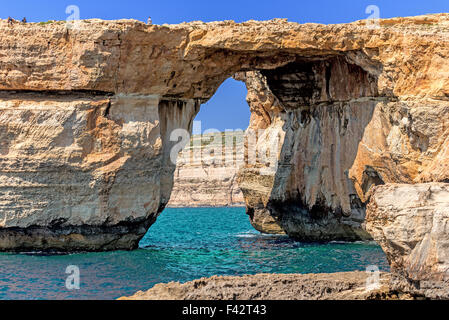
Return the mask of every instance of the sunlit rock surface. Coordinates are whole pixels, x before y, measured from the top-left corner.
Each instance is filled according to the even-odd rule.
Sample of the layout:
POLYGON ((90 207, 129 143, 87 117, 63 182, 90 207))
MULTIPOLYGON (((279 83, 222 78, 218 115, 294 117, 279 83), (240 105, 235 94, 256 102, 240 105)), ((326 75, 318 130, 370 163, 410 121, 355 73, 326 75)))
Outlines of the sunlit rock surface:
MULTIPOLYGON (((0 111, 0 134, 2 145, 0 156, 0 250, 26 250, 43 249, 64 250, 133 249, 158 215, 169 198, 171 189, 169 182, 174 168, 169 162, 162 142, 172 121, 173 112, 180 109, 158 107, 158 100, 151 97, 111 96, 80 93, 60 94, 44 93, 1 93, 0 111), (164 179, 168 182, 164 185, 160 184, 164 179)), ((178 113, 176 125, 187 127, 196 106, 187 103, 183 109, 183 114, 178 113)))
POLYGON ((216 207, 245 206, 243 195, 237 183, 237 173, 243 162, 243 142, 244 134, 241 130, 236 132, 229 132, 199 135, 194 135, 189 143, 178 156, 176 169, 174 173, 174 183, 170 200, 167 206, 172 207, 216 207))
POLYGON ((118 300, 356 300, 379 299, 408 299, 412 297, 404 294, 393 294, 388 287, 390 275, 386 273, 379 273, 377 285, 372 287, 369 284, 369 275, 365 272, 339 272, 341 273, 323 274, 263 274, 240 276, 214 276, 210 278, 202 278, 182 284, 178 282, 162 283, 155 286, 147 291, 140 291, 129 297, 122 297, 118 300))
POLYGON ((251 115, 250 130, 266 129, 256 140, 244 143, 258 149, 256 161, 246 161, 238 173, 238 179, 252 224, 259 230, 273 233, 284 232, 301 240, 356 240, 370 237, 363 228, 365 208, 372 186, 392 182, 409 183, 447 181, 448 129, 448 55, 449 15, 442 14, 382 20, 376 26, 362 21, 342 25, 299 24, 277 19, 263 22, 195 22, 176 25, 149 25, 133 20, 108 21, 92 20, 78 22, 68 28, 65 22, 23 24, 0 21, 0 138, 0 250, 104 250, 134 247, 170 199, 176 160, 169 156, 177 140, 172 141, 171 132, 178 128, 191 130, 194 116, 225 79, 233 76, 246 82, 251 115))
POLYGON ((449 299, 449 184, 443 183, 411 184, 394 184, 375 187, 367 212, 366 227, 380 245, 386 254, 393 274, 392 279, 392 289, 413 294, 435 299, 439 298, 449 299))

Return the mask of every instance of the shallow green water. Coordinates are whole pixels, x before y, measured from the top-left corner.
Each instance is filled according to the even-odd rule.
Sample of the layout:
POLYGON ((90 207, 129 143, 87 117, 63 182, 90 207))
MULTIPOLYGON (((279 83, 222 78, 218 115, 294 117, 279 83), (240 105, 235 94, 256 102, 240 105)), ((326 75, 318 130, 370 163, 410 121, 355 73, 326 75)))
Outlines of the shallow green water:
POLYGON ((183 282, 205 276, 217 275, 237 275, 263 273, 313 273, 364 270, 370 265, 377 265, 381 270, 388 271, 388 265, 382 250, 375 243, 347 243, 307 244, 294 241, 284 236, 274 236, 262 235, 252 228, 243 208, 191 208, 187 209, 166 209, 140 243, 141 249, 130 252, 119 251, 100 253, 88 253, 64 255, 14 254, 0 254, 0 299, 110 299, 132 294, 139 290, 146 290, 160 282, 179 281, 183 282), (68 265, 78 266, 80 271, 80 290, 68 290, 65 285, 67 275, 65 272, 68 265))

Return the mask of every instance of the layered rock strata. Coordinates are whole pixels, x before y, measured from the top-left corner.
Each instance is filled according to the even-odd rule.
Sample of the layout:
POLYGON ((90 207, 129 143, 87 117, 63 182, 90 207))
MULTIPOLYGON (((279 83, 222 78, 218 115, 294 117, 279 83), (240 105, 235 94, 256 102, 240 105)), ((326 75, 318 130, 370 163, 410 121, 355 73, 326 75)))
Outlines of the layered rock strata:
POLYGON ((412 183, 448 180, 448 88, 448 14, 381 20, 374 24, 363 21, 340 25, 298 24, 279 19, 265 22, 250 21, 238 24, 231 21, 207 23, 195 22, 176 25, 148 25, 132 20, 109 21, 89 20, 68 25, 64 22, 42 24, 0 23, 0 127, 0 206, 1 250, 55 249, 60 250, 100 250, 136 247, 139 239, 169 201, 176 161, 171 155, 178 142, 172 135, 174 129, 191 129, 193 119, 202 104, 210 98, 225 79, 234 76, 246 82, 252 116, 249 130, 265 130, 253 141, 248 129, 246 146, 256 147, 256 153, 248 152, 238 178, 253 226, 264 232, 284 232, 301 240, 366 239, 369 235, 363 228, 366 201, 370 198, 372 186, 387 183, 412 183))
POLYGON ((260 163, 248 164, 240 171, 240 185, 244 193, 250 217, 255 228, 263 232, 278 233, 284 231, 293 237, 308 241, 340 239, 348 240, 369 239, 369 235, 360 227, 364 219, 364 207, 347 173, 353 164, 365 129, 371 120, 375 107, 385 102, 378 95, 374 78, 357 66, 349 64, 342 58, 332 58, 325 61, 311 62, 295 62, 275 71, 249 72, 242 76, 248 87, 248 103, 255 109, 260 108, 262 98, 271 102, 265 103, 264 108, 269 109, 262 121, 256 111, 250 125, 266 130, 258 141, 258 145, 272 145, 271 140, 278 139, 279 146, 277 164, 270 174, 260 174, 260 163), (254 192, 255 187, 262 192, 254 192))
POLYGON ((174 175, 174 183, 168 207, 212 207, 243 206, 245 205, 242 193, 237 183, 237 174, 239 167, 243 162, 243 142, 244 134, 242 131, 196 135, 192 136, 190 144, 185 147, 178 156, 176 168, 174 175), (221 153, 221 156, 217 156, 214 152, 221 153), (196 156, 201 153, 203 156, 196 156))
POLYGON ((449 183, 424 183, 422 184, 386 184, 373 187, 370 201, 367 207, 366 229, 381 246, 385 252, 391 268, 391 274, 380 273, 378 282, 368 281, 372 274, 357 272, 327 274, 295 275, 268 274, 237 277, 219 277, 203 278, 182 284, 173 282, 165 284, 158 284, 146 292, 140 291, 132 296, 120 298, 124 300, 157 300, 161 299, 180 300, 203 300, 208 299, 221 300, 271 300, 282 299, 286 300, 305 299, 321 300, 326 299, 449 299, 449 183))
POLYGON ((115 96, 87 93, 21 93, 3 92, 0 96, 0 134, 2 145, 0 156, 0 226, 0 250, 105 250, 134 248, 161 211, 170 196, 172 175, 174 168, 167 159, 167 151, 162 142, 173 123, 173 118, 177 119, 175 126, 188 128, 191 116, 195 113, 196 105, 186 103, 181 110, 169 102, 165 105, 153 97, 115 96))
POLYGON ((146 292, 140 291, 129 297, 123 297, 118 300, 357 300, 380 299, 411 299, 410 295, 393 293, 388 287, 389 279, 389 273, 379 273, 379 281, 375 288, 366 285, 369 283, 368 274, 364 272, 343 272, 331 274, 266 274, 248 275, 240 277, 232 276, 214 276, 210 278, 203 278, 182 284, 178 282, 164 283, 158 284, 146 292))
POLYGON ((392 275, 391 288, 397 291, 406 292, 413 295, 436 299, 449 299, 449 184, 442 183, 411 184, 394 184, 375 187, 367 210, 366 227, 380 245, 386 254, 391 268, 392 275))

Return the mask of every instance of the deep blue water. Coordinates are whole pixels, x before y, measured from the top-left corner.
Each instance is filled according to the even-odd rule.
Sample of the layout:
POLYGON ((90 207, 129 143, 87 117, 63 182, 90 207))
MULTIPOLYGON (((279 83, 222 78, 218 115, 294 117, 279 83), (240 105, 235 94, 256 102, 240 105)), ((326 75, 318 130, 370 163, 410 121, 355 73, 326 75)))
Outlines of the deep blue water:
POLYGON ((220 275, 237 275, 263 273, 312 273, 365 270, 368 265, 378 265, 381 270, 388 271, 388 265, 381 249, 375 243, 347 243, 307 244, 294 241, 284 236, 274 236, 262 235, 252 228, 243 208, 188 208, 184 209, 166 209, 141 241, 141 249, 130 252, 121 251, 98 253, 86 253, 66 255, 14 254, 0 253, 0 299, 112 299, 125 295, 130 295, 139 290, 146 290, 160 282, 179 281, 183 282, 205 276, 220 275), (68 290, 65 286, 67 274, 65 273, 67 265, 77 265, 80 271, 80 290, 68 290))

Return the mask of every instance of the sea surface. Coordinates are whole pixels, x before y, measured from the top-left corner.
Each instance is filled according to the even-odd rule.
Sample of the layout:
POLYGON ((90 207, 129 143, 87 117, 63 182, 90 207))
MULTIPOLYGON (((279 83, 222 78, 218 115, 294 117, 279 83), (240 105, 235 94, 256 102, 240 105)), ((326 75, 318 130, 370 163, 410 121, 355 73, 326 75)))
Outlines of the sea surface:
POLYGON ((262 273, 326 273, 344 271, 364 270, 371 265, 377 265, 381 271, 389 271, 385 256, 379 246, 371 242, 347 243, 308 244, 294 241, 285 236, 263 235, 253 229, 250 224, 244 208, 187 208, 179 209, 169 208, 164 211, 140 243, 140 249, 130 252, 120 251, 97 253, 83 253, 64 255, 50 255, 35 253, 20 254, 0 253, 0 299, 113 299, 151 288, 155 283, 175 281, 183 282, 206 276, 219 275, 238 275, 262 273), (76 266, 79 270, 79 289, 66 289, 66 279, 73 274, 73 269, 66 270, 68 266, 76 266))

